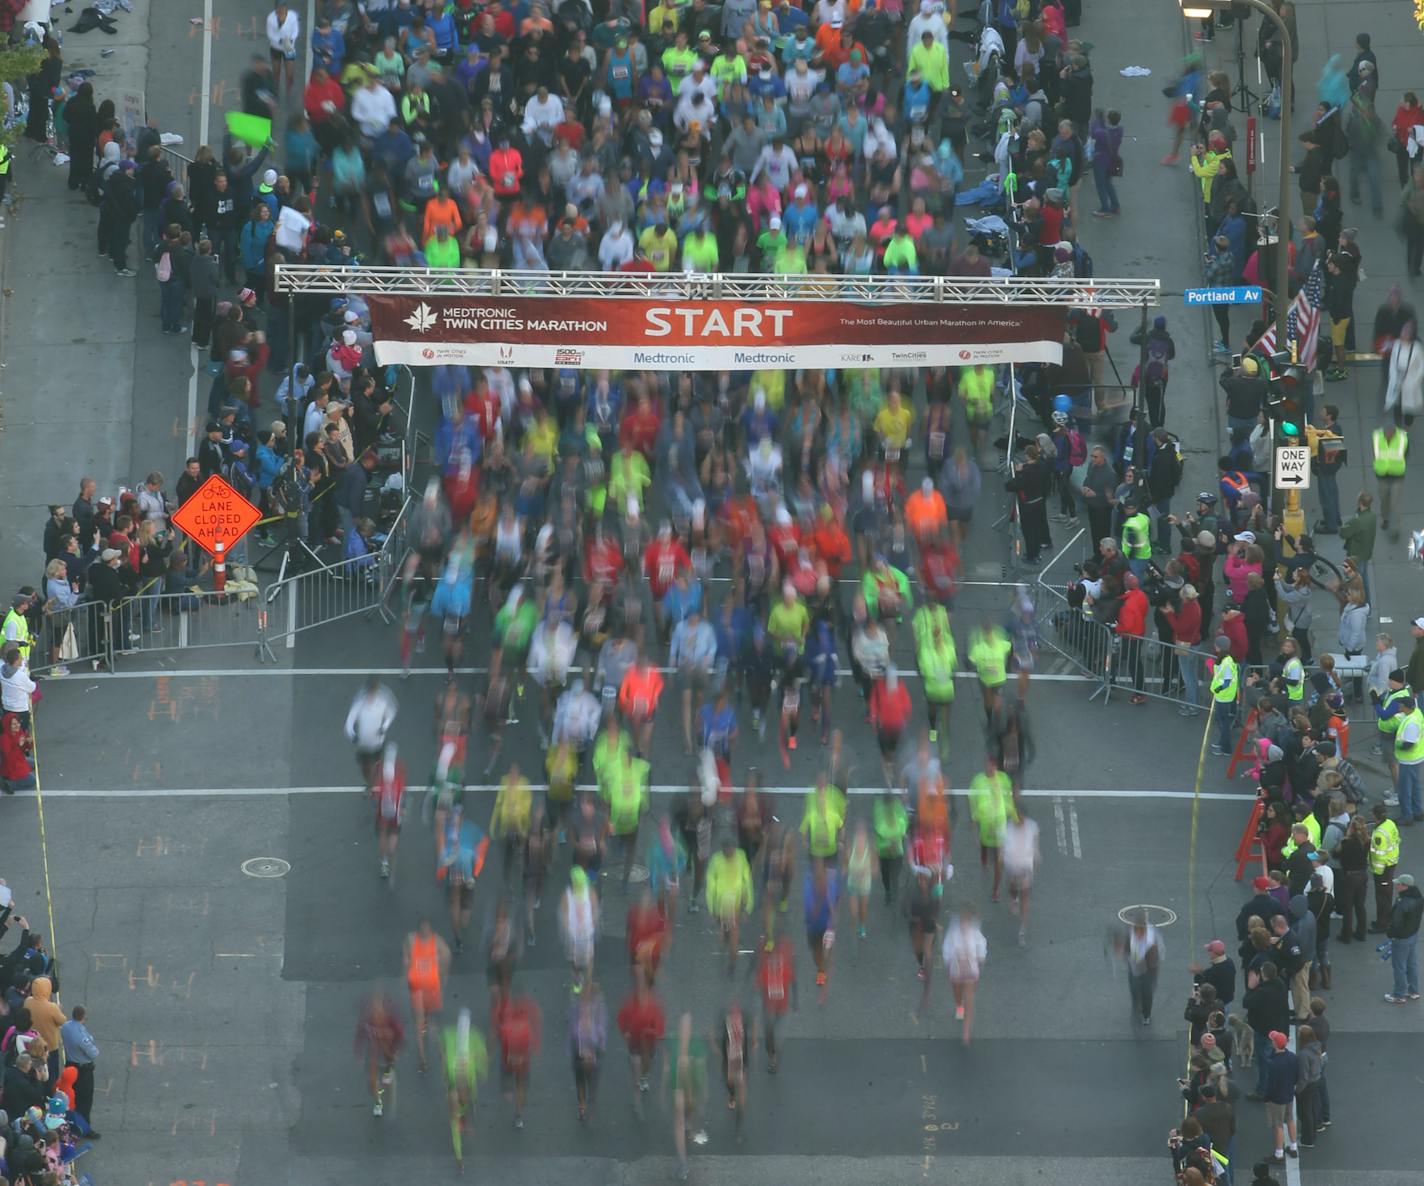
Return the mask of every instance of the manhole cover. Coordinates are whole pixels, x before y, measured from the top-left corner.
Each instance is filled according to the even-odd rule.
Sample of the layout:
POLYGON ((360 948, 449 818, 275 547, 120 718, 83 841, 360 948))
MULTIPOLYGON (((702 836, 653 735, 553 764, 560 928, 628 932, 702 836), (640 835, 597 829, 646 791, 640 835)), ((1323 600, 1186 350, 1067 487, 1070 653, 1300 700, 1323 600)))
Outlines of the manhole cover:
POLYGON ((290 870, 290 863, 280 858, 272 857, 256 857, 243 862, 240 869, 245 875, 256 878, 279 878, 285 876, 290 870))
POLYGON ((1171 925, 1177 921, 1178 916, 1176 912, 1164 906, 1151 904, 1136 904, 1123 907, 1118 913, 1119 919, 1130 927, 1140 914, 1145 914, 1148 924, 1158 928, 1163 928, 1171 925))

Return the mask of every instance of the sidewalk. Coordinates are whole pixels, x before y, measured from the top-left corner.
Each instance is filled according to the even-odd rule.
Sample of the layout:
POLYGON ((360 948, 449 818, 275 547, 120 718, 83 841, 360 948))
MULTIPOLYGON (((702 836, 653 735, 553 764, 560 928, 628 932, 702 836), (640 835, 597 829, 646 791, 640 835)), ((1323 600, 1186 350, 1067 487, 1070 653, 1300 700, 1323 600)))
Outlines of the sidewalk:
MULTIPOLYGON (((81 475, 94 475, 103 491, 130 484, 150 470, 182 460, 165 446, 169 425, 159 431, 152 399, 136 405, 135 392, 167 380, 166 356, 154 356, 152 334, 140 331, 139 319, 156 298, 145 270, 132 280, 116 277, 110 264, 96 255, 97 212, 81 195, 67 190, 67 168, 55 165, 48 150, 22 139, 16 146, 13 205, 4 234, 6 307, 3 390, 4 431, 0 438, 0 503, 6 510, 0 526, 0 583, 6 595, 21 584, 40 585, 43 565, 42 536, 48 503, 73 501, 81 475)), ((134 12, 116 14, 117 35, 66 33, 65 70, 92 69, 96 97, 144 96, 148 65, 148 0, 135 0, 134 12)), ((75 22, 59 8, 61 29, 75 22)))
MULTIPOLYGON (((1331 54, 1339 54, 1344 67, 1354 61, 1356 33, 1369 32, 1379 65, 1380 88, 1375 106, 1387 127, 1404 92, 1424 85, 1424 35, 1413 22, 1409 5, 1370 0, 1344 5, 1294 0, 1301 51, 1295 66, 1297 99, 1291 130, 1293 163, 1303 158, 1298 136, 1310 125, 1320 74, 1331 54)), ((1393 157, 1382 152, 1383 219, 1371 214, 1367 187, 1361 183, 1362 203, 1349 201, 1349 158, 1336 162, 1333 171, 1344 192, 1344 226, 1357 228, 1364 272, 1353 302, 1358 352, 1371 351, 1373 318, 1392 285, 1399 284, 1406 300, 1418 309, 1424 301, 1424 285, 1406 276, 1402 240, 1393 227, 1400 191, 1393 157)), ((1338 405, 1350 460, 1339 481, 1342 513, 1348 518, 1360 490, 1374 491, 1370 434, 1379 426, 1383 378, 1379 364, 1358 364, 1345 382, 1327 383, 1315 403, 1338 405)), ((1408 530, 1424 526, 1424 516, 1411 520, 1406 514, 1398 541, 1379 536, 1371 585, 1377 628, 1393 633, 1403 663, 1413 647, 1407 623, 1424 610, 1418 566, 1407 561, 1408 530)), ((1260 206, 1275 206, 1279 185, 1280 121, 1257 120, 1265 138, 1252 188, 1260 206)), ((1218 31, 1215 41, 1202 49, 1206 68, 1220 68, 1236 81, 1236 30, 1218 31)), ((1424 455, 1417 444, 1406 479, 1403 507, 1424 505, 1424 455)), ((1253 56, 1260 18, 1255 16, 1246 23, 1246 83, 1257 94, 1270 92, 1253 56)), ((1322 602, 1316 627, 1317 649, 1335 649, 1334 616, 1322 602)), ((1344 554, 1338 537, 1322 536, 1317 542, 1322 555, 1337 562, 1344 554)), ((1307 527, 1320 520, 1319 498, 1312 492, 1305 497, 1307 527)), ((1238 162, 1244 157, 1245 115, 1235 114, 1238 162)), ((1291 194, 1292 222, 1302 215, 1298 187, 1291 194)), ((1210 321, 1209 312, 1198 314, 1203 325, 1210 321)))

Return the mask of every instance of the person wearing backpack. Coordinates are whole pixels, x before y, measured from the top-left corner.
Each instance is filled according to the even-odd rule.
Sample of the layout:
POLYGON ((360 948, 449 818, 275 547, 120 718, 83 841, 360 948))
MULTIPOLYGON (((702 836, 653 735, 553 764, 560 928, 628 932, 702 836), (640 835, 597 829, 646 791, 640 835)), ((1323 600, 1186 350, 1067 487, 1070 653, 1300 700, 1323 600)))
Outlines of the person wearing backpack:
POLYGON ((1165 419, 1164 403, 1170 362, 1176 357, 1175 344, 1167 328, 1166 317, 1158 315, 1145 335, 1141 329, 1134 331, 1130 338, 1131 345, 1144 347, 1144 358, 1134 373, 1132 381, 1135 386, 1141 385, 1147 405, 1150 425, 1154 429, 1163 426, 1165 419))
POLYGON ((1053 429, 1052 438, 1055 448, 1053 463, 1054 478, 1060 502, 1060 511, 1055 518, 1064 525, 1076 523, 1078 512, 1073 490, 1073 471, 1086 460, 1086 445, 1081 432, 1072 422, 1068 413, 1060 410, 1052 413, 1053 429))

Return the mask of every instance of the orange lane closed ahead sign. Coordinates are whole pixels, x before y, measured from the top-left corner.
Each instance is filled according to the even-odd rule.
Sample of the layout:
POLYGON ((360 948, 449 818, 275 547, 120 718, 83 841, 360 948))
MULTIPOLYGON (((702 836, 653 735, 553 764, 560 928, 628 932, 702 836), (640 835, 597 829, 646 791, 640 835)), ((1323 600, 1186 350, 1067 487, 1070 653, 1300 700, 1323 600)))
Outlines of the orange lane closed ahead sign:
POLYGON ((260 510, 236 492, 223 478, 215 474, 207 479, 179 508, 171 517, 172 522, 185 532, 209 554, 216 554, 216 545, 221 541, 225 555, 261 518, 260 510))

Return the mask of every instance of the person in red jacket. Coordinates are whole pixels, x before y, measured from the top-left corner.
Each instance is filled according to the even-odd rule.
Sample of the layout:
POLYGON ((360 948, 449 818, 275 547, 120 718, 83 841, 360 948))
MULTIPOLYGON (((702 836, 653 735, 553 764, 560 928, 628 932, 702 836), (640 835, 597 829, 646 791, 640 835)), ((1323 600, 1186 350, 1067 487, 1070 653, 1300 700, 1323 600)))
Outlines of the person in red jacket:
POLYGON ((344 124, 343 116, 346 110, 346 95, 339 82, 333 79, 325 68, 318 66, 313 68, 310 79, 303 94, 303 105, 311 125, 312 133, 325 153, 330 153, 339 145, 344 124))
POLYGON ((908 689, 898 675, 896 668, 891 664, 882 678, 876 681, 872 689, 869 705, 871 721, 876 729, 888 786, 893 783, 893 762, 902 736, 912 712, 912 706, 908 689))
POLYGON ((1132 674, 1134 691, 1130 701, 1137 705, 1146 704, 1146 698, 1143 694, 1143 643, 1150 604, 1135 575, 1129 573, 1123 577, 1124 592, 1118 609, 1117 632, 1121 641, 1120 666, 1132 674))
POLYGON ((0 787, 5 794, 35 788, 36 782, 31 760, 32 744, 30 735, 25 729, 19 713, 6 713, 0 721, 0 787))
POLYGON ((1187 703, 1178 710, 1181 715, 1192 716, 1198 715, 1199 669, 1200 658, 1195 649, 1201 640, 1202 617, 1198 594, 1194 585, 1186 582, 1179 591, 1177 604, 1164 607, 1163 614, 1172 632, 1172 643, 1179 648, 1176 656, 1187 703))

